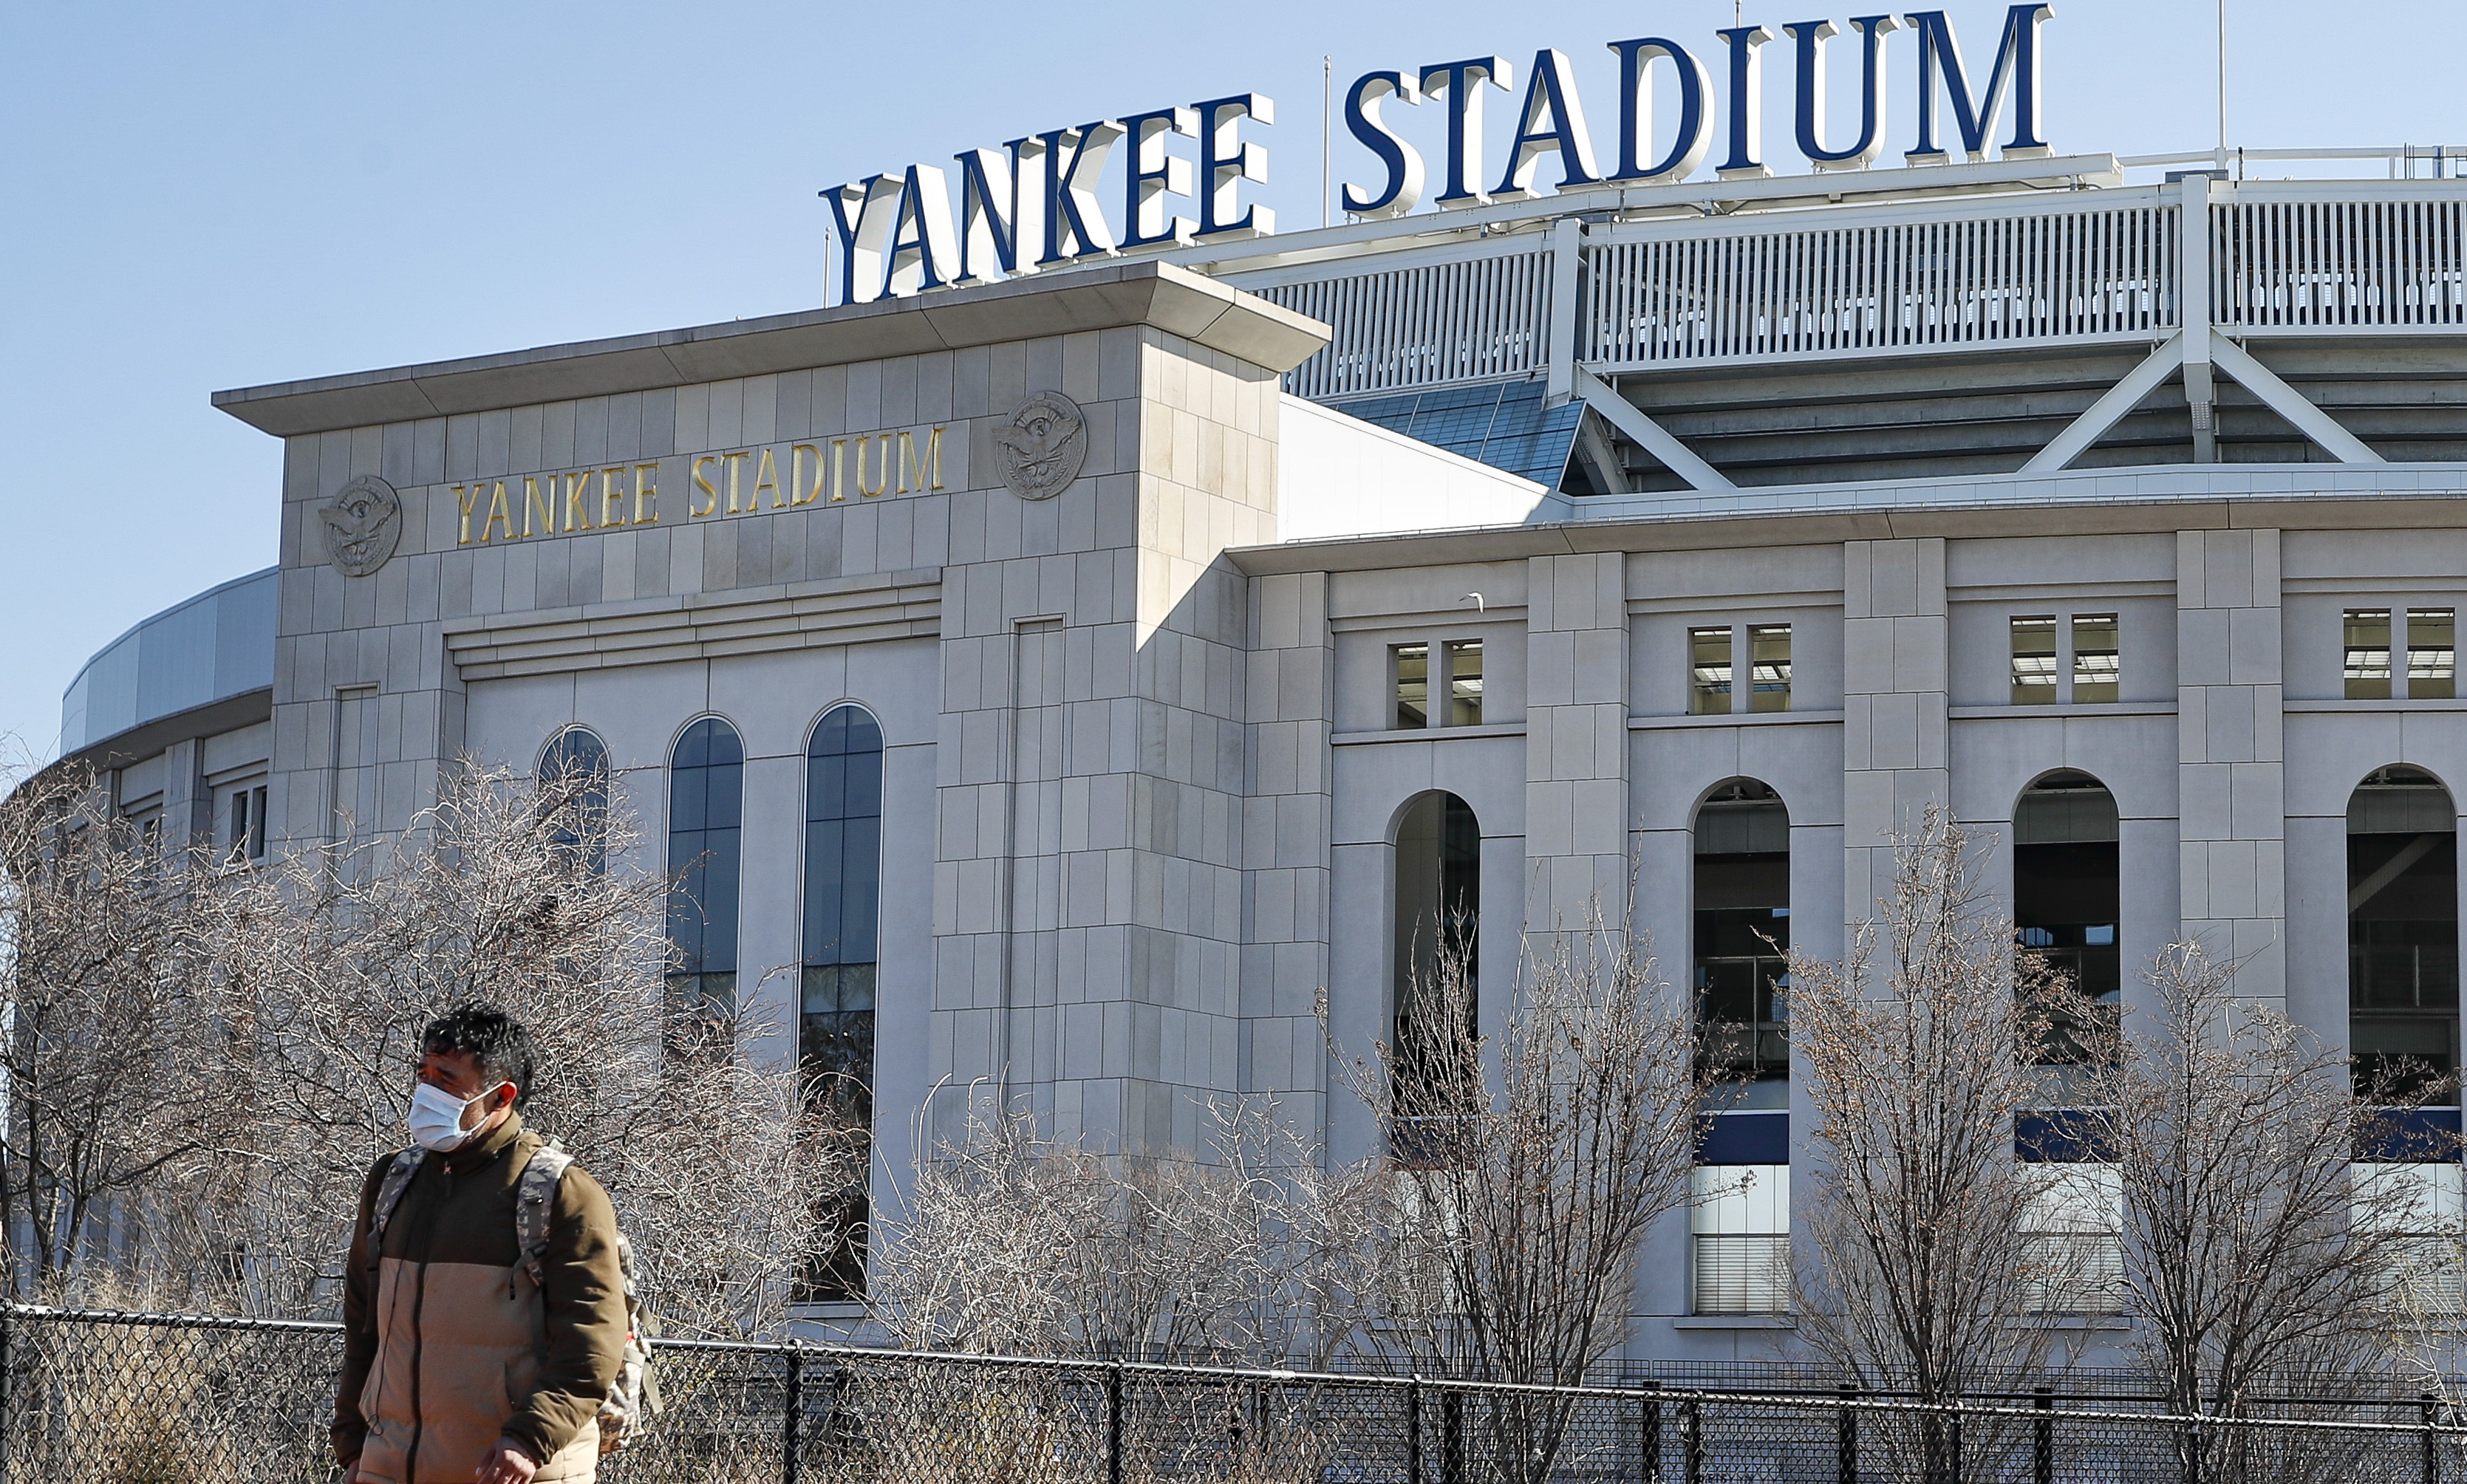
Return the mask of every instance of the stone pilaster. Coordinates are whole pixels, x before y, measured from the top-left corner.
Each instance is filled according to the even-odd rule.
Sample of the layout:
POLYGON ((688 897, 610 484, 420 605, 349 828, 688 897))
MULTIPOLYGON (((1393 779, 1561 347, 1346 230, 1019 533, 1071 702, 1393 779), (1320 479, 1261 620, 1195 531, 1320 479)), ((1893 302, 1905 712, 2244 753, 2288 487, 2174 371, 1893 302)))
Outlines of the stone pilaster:
POLYGON ((1237 1090, 1249 607, 1243 579, 1218 558, 1227 547, 1273 539, 1275 373, 1144 326, 994 349, 992 406, 1004 413, 1029 392, 1058 387, 1086 410, 1092 447, 1080 480, 1050 501, 1025 502, 991 480, 953 500, 951 561, 943 573, 944 713, 939 758, 934 1071, 959 1093, 979 1079, 1021 1093, 1055 1135, 1140 1155, 1198 1146, 1206 1097, 1237 1090))
POLYGON ((1855 924, 1876 915, 1876 904, 1892 890, 1892 832, 1915 827, 1926 804, 1949 800, 1948 748, 1949 663, 1944 541, 1940 538, 1846 542, 1845 550, 1844 877, 1845 922, 1855 924))
POLYGON ((1605 921, 1622 922, 1631 879, 1627 844, 1627 684, 1629 631, 1625 610, 1624 555, 1608 552, 1536 557, 1529 560, 1527 655, 1527 924, 1529 932, 1582 931, 1596 911, 1605 921))
POLYGON ((1300 1128, 1324 1128, 1327 1060, 1315 1011, 1316 996, 1330 978, 1330 855, 1333 827, 1331 729, 1335 652, 1326 609, 1326 573, 1260 576, 1252 583, 1253 648, 1248 660, 1249 795, 1244 804, 1245 929, 1242 968, 1241 1090, 1275 1093, 1300 1128))
POLYGON ((2285 998, 2285 793, 2279 534, 2276 530, 2192 530, 2178 535, 2178 710, 2182 933, 2218 957, 2239 959, 2238 993, 2282 1004, 2285 998))

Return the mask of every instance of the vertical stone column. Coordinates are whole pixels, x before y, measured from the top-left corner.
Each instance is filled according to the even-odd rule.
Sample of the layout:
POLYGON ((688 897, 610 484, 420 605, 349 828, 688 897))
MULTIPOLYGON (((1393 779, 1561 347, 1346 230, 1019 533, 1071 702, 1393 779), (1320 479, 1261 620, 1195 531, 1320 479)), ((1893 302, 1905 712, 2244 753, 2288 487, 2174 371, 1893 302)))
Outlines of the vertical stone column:
POLYGON ((948 1108, 980 1077, 996 1083, 1058 1136, 1142 1156, 1199 1146, 1205 1099, 1238 1088, 1249 613, 1246 582, 1219 558, 1227 547, 1274 539, 1275 372, 1143 325, 959 353, 962 386, 984 379, 983 407, 966 407, 985 478, 952 501, 951 562, 943 571, 944 713, 939 760, 934 1078, 949 1078, 948 1108), (1086 411, 1091 448, 1079 480, 1049 501, 1025 501, 994 482, 993 430, 1030 391, 1061 389, 1086 411))
MULTIPOLYGON (((1625 609, 1624 554, 1605 552, 1536 557, 1529 560, 1528 623, 1526 921, 1528 932, 1582 931, 1596 910, 1609 922, 1622 922, 1631 880, 1627 843, 1627 678, 1629 632, 1625 609)), ((1432 684, 1442 684, 1435 655, 1432 684)))
POLYGON ((1940 538, 1846 542, 1845 550, 1844 881, 1845 922, 1854 924, 1875 915, 1877 900, 1890 894, 1893 862, 1890 832, 1915 826, 1925 804, 1949 800, 1948 742, 1949 666, 1944 541, 1940 538))
POLYGON ((1333 832, 1331 730, 1334 648, 1326 609, 1327 576, 1319 573, 1262 576, 1252 583, 1252 651, 1248 659, 1249 796, 1244 802, 1244 943, 1241 971, 1240 1089, 1276 1093, 1289 1120, 1304 1129, 1324 1128, 1327 1060, 1316 1016, 1316 996, 1330 979, 1330 843, 1333 832))
POLYGON ((2284 944, 2286 805, 2284 773, 2279 533, 2275 530, 2180 531, 2178 636, 2182 917, 2184 935, 2202 942, 2213 956, 2239 958, 2238 994, 2283 1005, 2287 992, 2284 944))

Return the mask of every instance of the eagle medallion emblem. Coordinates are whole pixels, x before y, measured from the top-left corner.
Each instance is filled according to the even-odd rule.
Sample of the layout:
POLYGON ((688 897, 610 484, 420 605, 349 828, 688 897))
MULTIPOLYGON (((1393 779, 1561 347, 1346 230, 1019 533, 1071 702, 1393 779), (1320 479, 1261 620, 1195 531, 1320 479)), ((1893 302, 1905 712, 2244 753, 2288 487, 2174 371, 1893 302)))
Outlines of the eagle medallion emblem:
POLYGON ((1043 500, 1056 495, 1077 479, 1089 449, 1085 415, 1075 402, 1057 391, 1032 392, 995 437, 1004 483, 1023 500, 1043 500))
POLYGON ((316 511, 331 564, 349 577, 368 576, 380 569, 396 551, 402 529, 402 506, 397 492, 385 480, 370 474, 352 480, 316 511))

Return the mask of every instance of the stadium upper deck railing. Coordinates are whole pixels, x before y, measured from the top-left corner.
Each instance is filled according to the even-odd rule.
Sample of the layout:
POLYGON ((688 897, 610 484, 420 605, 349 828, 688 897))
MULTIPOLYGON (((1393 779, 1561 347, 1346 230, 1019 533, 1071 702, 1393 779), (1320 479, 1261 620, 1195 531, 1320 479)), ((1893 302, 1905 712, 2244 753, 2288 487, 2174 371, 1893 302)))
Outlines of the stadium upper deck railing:
POLYGON ((2441 155, 2442 179, 2248 181, 2208 186, 2207 236, 2186 236, 2184 212, 2205 209, 2182 183, 1973 194, 1629 221, 1596 211, 1571 235, 1539 214, 1439 242, 1401 233, 1392 246, 1358 240, 1348 254, 1260 271, 1231 261, 1215 267, 1232 282, 1331 325, 1332 344, 1288 375, 1288 390, 1320 400, 1540 374, 1562 354, 1598 374, 1988 350, 2152 344, 2184 326, 2187 297, 2218 330, 2238 337, 2467 333, 2467 180, 2447 177, 2456 160, 2441 155), (1573 269, 1573 312, 1553 301, 1573 269))

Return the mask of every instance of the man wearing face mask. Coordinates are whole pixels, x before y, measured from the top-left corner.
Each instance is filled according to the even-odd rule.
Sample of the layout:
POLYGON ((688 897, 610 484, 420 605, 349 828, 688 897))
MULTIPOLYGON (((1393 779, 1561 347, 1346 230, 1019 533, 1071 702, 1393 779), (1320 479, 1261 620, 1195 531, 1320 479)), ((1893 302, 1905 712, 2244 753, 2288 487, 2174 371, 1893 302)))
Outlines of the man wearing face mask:
POLYGON ((567 1168, 555 1184, 535 1275, 525 1262, 515 1214, 523 1171, 544 1140, 525 1128, 519 1110, 533 1081, 533 1046, 523 1026, 488 1004, 465 1004, 426 1027, 408 1129, 420 1155, 401 1157, 409 1179, 388 1182, 397 1156, 378 1160, 363 1188, 346 1273, 346 1348, 332 1434, 336 1455, 352 1484, 591 1484, 600 1453, 597 1414, 617 1377, 628 1330, 614 1213, 603 1189, 578 1168, 567 1168))

